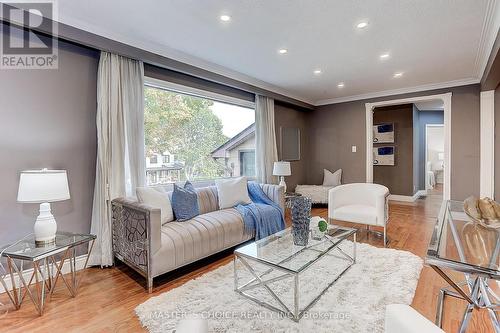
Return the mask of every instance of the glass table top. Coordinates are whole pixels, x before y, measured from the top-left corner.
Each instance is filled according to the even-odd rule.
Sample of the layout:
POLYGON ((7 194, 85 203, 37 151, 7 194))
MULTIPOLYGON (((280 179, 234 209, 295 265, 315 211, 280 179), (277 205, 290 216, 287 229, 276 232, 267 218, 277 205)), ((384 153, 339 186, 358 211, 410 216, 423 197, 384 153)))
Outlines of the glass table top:
POLYGON ((303 270, 335 247, 341 242, 356 233, 356 229, 330 225, 325 237, 319 241, 312 238, 309 232, 309 240, 307 246, 302 246, 294 245, 293 240, 292 229, 288 228, 265 238, 243 246, 235 250, 235 254, 252 259, 257 261, 286 269, 295 272, 299 272, 303 270))
POLYGON ((444 201, 438 217, 427 253, 426 262, 432 265, 442 266, 467 273, 475 273, 498 279, 500 276, 499 266, 500 234, 500 229, 494 229, 486 228, 473 222, 465 213, 463 207, 463 202, 459 201, 444 201))
POLYGON ((51 255, 64 251, 70 247, 72 247, 89 242, 97 237, 95 235, 87 234, 78 234, 67 232, 57 232, 55 244, 43 246, 37 246, 33 235, 19 242, 14 243, 0 249, 3 257, 10 257, 14 259, 20 259, 32 261, 36 261, 51 255))

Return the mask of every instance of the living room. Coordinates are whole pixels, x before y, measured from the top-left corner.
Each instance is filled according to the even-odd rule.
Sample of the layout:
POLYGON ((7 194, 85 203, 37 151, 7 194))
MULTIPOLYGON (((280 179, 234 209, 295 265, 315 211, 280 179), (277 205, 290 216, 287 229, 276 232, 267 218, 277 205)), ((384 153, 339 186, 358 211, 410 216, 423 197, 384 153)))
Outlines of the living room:
POLYGON ((145 2, 92 0, 0 2, 1 32, 0 94, 1 108, 0 154, 3 179, 0 199, 0 332, 86 331, 205 332, 500 332, 498 305, 500 205, 494 201, 500 191, 500 145, 496 117, 500 117, 500 4, 497 0, 392 2, 382 1, 183 1, 145 2), (403 107, 424 119, 439 110, 439 120, 413 121, 413 147, 406 146, 401 118, 379 116, 380 109, 401 116, 403 107), (440 125, 441 142, 428 164, 426 129, 440 125))

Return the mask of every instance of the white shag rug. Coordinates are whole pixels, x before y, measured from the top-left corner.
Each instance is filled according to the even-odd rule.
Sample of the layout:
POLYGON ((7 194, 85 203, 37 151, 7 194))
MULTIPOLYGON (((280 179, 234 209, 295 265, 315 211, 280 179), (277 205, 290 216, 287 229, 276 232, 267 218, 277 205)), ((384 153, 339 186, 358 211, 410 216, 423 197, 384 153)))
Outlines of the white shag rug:
MULTIPOLYGON (((152 298, 138 306, 135 310, 143 326, 151 332, 172 332, 180 320, 187 317, 207 318, 210 332, 228 333, 243 332, 312 332, 316 333, 329 332, 384 332, 385 305, 394 303, 411 304, 423 263, 422 259, 410 252, 392 249, 377 248, 367 244, 357 243, 357 261, 337 282, 333 284, 297 323, 242 296, 234 291, 233 262, 194 279, 175 289, 152 298)), ((301 274, 300 283, 301 308, 318 294, 345 265, 344 261, 335 256, 325 256, 301 274)), ((285 300, 285 304, 292 308, 292 278, 272 283, 272 289, 285 300)), ((264 299, 273 304, 276 303, 262 287, 247 291, 260 299, 264 299)), ((238 266, 239 286, 251 278, 242 266, 238 266)), ((352 242, 344 242, 342 248, 347 253, 351 253, 352 242)), ((266 267, 257 266, 261 272, 266 267)))

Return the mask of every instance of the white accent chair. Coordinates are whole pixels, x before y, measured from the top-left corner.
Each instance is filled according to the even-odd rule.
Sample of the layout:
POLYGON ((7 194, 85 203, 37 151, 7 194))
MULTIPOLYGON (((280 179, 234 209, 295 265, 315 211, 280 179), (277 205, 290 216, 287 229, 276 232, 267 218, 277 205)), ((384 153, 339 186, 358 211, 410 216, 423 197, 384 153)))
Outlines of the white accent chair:
POLYGON ((386 246, 387 240, 386 231, 386 227, 388 219, 388 200, 389 192, 388 188, 382 185, 370 183, 353 183, 337 186, 329 191, 328 212, 328 217, 332 219, 371 226, 370 225, 383 227, 384 246, 386 246))
POLYGON ((443 333, 445 332, 410 306, 401 304, 391 304, 386 307, 385 322, 385 333, 427 333, 443 333))

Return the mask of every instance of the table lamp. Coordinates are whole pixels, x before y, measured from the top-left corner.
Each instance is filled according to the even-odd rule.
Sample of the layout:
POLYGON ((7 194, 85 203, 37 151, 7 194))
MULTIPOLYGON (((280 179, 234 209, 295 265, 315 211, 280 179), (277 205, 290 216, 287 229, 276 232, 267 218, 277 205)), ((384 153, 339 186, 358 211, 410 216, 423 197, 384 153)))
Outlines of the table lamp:
POLYGON ((35 222, 34 227, 35 242, 37 246, 51 245, 55 243, 57 227, 56 221, 51 212, 50 203, 70 199, 69 187, 68 186, 67 174, 65 170, 53 170, 43 169, 41 170, 29 170, 21 172, 17 200, 18 202, 27 203, 39 203, 40 207, 39 214, 35 222))
POLYGON ((285 193, 286 191, 286 184, 284 178, 284 176, 290 176, 291 174, 291 169, 290 162, 282 161, 278 161, 280 162, 274 162, 273 171, 273 175, 278 176, 280 177, 280 181, 279 185, 284 187, 285 193))

